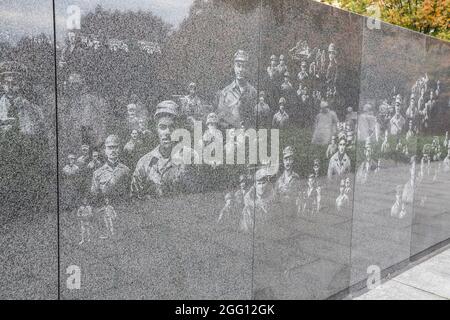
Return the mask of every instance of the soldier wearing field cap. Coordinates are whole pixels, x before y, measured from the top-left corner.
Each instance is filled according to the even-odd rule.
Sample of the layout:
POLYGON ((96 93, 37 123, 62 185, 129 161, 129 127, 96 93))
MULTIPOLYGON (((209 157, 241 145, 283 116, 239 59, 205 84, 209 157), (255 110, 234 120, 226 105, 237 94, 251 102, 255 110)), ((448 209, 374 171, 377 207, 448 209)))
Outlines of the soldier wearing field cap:
POLYGON ((253 108, 257 99, 257 91, 248 81, 248 62, 249 58, 248 53, 242 50, 238 50, 234 56, 234 66, 235 80, 223 89, 219 94, 219 98, 217 110, 221 126, 227 128, 241 128, 243 122, 245 127, 254 127, 255 124, 253 112, 253 108))
POLYGON ((294 151, 291 146, 287 146, 283 151, 283 162, 284 170, 278 179, 275 185, 275 190, 277 197, 282 203, 286 205, 285 210, 294 209, 295 203, 295 197, 298 193, 300 188, 300 176, 293 171, 294 157, 294 151))
POLYGON ((278 69, 277 66, 277 59, 275 55, 273 55, 269 58, 271 59, 270 64, 267 68, 267 73, 270 79, 270 80, 274 80, 277 76, 278 69))
POLYGON ((272 122, 272 127, 280 129, 284 128, 288 125, 289 121, 289 116, 285 110, 286 100, 283 96, 279 100, 279 110, 278 112, 274 114, 272 122))
POLYGON ((343 136, 338 143, 338 150, 330 159, 328 169, 328 179, 331 180, 337 176, 342 176, 350 173, 351 169, 351 162, 350 157, 346 154, 347 141, 343 136))
POLYGON ((176 128, 176 124, 179 114, 179 106, 173 101, 167 100, 161 102, 157 105, 154 117, 156 123, 159 140, 158 146, 141 158, 138 162, 132 176, 131 189, 131 196, 140 199, 151 197, 159 197, 175 193, 191 191, 195 187, 192 183, 192 176, 189 170, 189 165, 185 163, 184 152, 189 152, 191 156, 194 156, 193 150, 185 148, 180 149, 178 153, 173 153, 174 142, 172 140, 171 135, 176 128))
POLYGON ((260 91, 259 96, 259 101, 255 108, 254 112, 256 116, 258 127, 263 128, 269 128, 271 123, 271 110, 269 106, 265 101, 265 93, 264 91, 260 91))
POLYGON ((244 197, 244 208, 242 212, 242 216, 240 226, 240 230, 246 232, 251 232, 258 226, 264 225, 266 223, 273 217, 274 191, 272 183, 270 181, 271 171, 268 167, 264 167, 257 170, 255 174, 255 185, 251 187, 244 197))
POLYGON ((119 157, 120 143, 119 138, 115 135, 109 135, 104 142, 106 161, 104 165, 98 169, 94 171, 92 180, 91 193, 95 196, 104 196, 116 201, 123 200, 127 198, 129 194, 128 190, 130 178, 130 169, 119 161, 119 157))

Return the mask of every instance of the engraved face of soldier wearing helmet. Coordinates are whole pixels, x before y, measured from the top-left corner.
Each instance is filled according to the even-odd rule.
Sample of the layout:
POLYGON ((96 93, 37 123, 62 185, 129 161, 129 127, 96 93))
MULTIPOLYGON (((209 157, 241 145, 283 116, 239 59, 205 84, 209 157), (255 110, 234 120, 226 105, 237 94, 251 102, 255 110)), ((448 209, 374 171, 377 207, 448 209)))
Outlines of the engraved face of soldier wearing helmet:
POLYGON ((15 96, 19 93, 20 87, 19 81, 13 76, 15 75, 5 75, 3 79, 2 84, 3 90, 5 94, 8 98, 11 98, 15 96))
POLYGON ((111 142, 112 143, 107 143, 105 146, 105 155, 110 162, 115 163, 118 161, 119 153, 119 145, 120 144, 111 142))
POLYGON ((239 60, 235 60, 234 64, 234 68, 235 76, 238 81, 244 81, 247 79, 248 71, 248 66, 247 61, 239 60))
POLYGON ((267 176, 264 176, 257 180, 255 186, 255 192, 258 197, 263 197, 269 192, 270 188, 269 181, 267 176))

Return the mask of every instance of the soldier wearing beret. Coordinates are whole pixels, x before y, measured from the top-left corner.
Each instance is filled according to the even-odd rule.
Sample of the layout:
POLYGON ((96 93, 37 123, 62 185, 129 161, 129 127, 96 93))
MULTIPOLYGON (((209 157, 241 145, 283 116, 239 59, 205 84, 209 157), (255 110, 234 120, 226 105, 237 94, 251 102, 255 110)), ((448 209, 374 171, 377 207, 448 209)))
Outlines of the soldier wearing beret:
POLYGON ((174 145, 171 136, 176 127, 176 123, 179 113, 179 106, 173 101, 167 100, 159 103, 156 108, 154 116, 156 123, 159 140, 159 144, 153 150, 142 157, 138 162, 132 176, 131 187, 131 193, 132 197, 142 199, 146 197, 159 197, 175 193, 191 191, 196 187, 192 180, 193 176, 189 166, 183 160, 186 152, 189 152, 191 156, 195 156, 192 149, 182 148, 179 153, 173 154, 172 152, 174 145))
POLYGON ((219 99, 217 111, 221 126, 227 128, 241 128, 243 122, 245 127, 254 127, 255 125, 253 111, 253 107, 257 99, 257 91, 248 81, 248 62, 249 58, 247 53, 242 50, 238 50, 234 56, 234 64, 235 80, 221 91, 219 94, 219 99))
POLYGON ((129 194, 128 190, 130 178, 130 169, 119 161, 119 155, 120 145, 119 138, 115 135, 109 135, 104 142, 105 148, 106 161, 104 165, 98 169, 94 171, 92 181, 91 191, 94 196, 102 196, 110 198, 112 200, 125 200, 129 194))

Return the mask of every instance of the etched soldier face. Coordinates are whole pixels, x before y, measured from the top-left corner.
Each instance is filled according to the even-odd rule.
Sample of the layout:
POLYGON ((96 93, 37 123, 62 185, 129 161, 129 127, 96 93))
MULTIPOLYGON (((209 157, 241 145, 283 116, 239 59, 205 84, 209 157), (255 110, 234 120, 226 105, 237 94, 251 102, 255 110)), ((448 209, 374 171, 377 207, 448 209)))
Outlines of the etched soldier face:
POLYGON ((191 95, 195 95, 196 91, 196 87, 194 85, 190 85, 192 86, 189 86, 189 94, 191 95))
POLYGON ((395 112, 397 115, 400 114, 400 106, 399 102, 396 102, 395 107, 395 112))
POLYGON ((283 162, 284 168, 288 171, 290 171, 292 168, 293 162, 293 158, 292 156, 288 156, 288 157, 283 158, 283 162))
POLYGON ((135 105, 132 104, 127 106, 127 113, 129 118, 134 118, 136 115, 136 110, 135 105))
POLYGON ((3 90, 7 96, 15 94, 17 94, 20 88, 18 81, 16 80, 14 76, 10 75, 8 76, 6 76, 3 81, 3 90))
POLYGON ((346 178, 345 182, 345 186, 346 188, 350 188, 351 182, 349 178, 346 178))
POLYGON ((82 145, 81 150, 82 154, 84 155, 88 155, 89 151, 89 146, 87 145, 82 145))
POLYGON ((269 188, 268 183, 269 185, 267 178, 264 178, 257 181, 256 182, 255 189, 257 196, 261 197, 262 196, 266 193, 269 188))
POLYGON ((259 98, 259 102, 262 103, 264 103, 264 96, 260 96, 259 98))
POLYGON ((105 146, 105 154, 109 162, 115 163, 118 159, 119 153, 119 145, 117 144, 109 144, 105 146))
POLYGON ((239 80, 243 80, 247 78, 247 63, 242 61, 235 61, 234 66, 234 70, 236 79, 239 80))
POLYGON ((340 187, 339 189, 341 194, 343 194, 345 189, 345 181, 343 180, 342 179, 340 183, 340 187))
POLYGON ((365 154, 366 160, 370 160, 371 158, 372 152, 372 148, 370 147, 366 147, 365 152, 365 154))
POLYGON ((345 140, 341 139, 338 145, 338 150, 339 154, 343 155, 345 152, 346 148, 346 144, 345 140))
POLYGON ((309 188, 312 188, 314 184, 314 179, 313 177, 309 177, 307 181, 307 184, 309 188))
POLYGON ((157 127, 157 131, 159 139, 160 145, 164 147, 171 147, 172 143, 171 139, 171 135, 174 130, 175 126, 174 120, 170 117, 165 116, 167 117, 162 117, 158 119, 157 127))
POLYGON ((131 139, 133 140, 137 140, 138 136, 138 131, 134 129, 133 131, 132 129, 131 135, 131 139))
POLYGON ((99 155, 97 151, 95 151, 92 153, 92 157, 94 161, 98 160, 98 157, 99 155))

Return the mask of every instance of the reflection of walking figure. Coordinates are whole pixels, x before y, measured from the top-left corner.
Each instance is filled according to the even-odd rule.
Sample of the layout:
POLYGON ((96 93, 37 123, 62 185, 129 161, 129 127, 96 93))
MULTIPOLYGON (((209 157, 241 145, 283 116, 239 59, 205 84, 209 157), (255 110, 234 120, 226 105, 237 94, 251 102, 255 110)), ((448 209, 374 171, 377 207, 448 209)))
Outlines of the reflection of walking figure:
POLYGON ((82 200, 82 205, 78 208, 77 213, 77 217, 81 218, 80 219, 81 235, 81 240, 78 245, 82 245, 85 241, 90 242, 91 240, 90 235, 92 227, 91 225, 91 221, 93 216, 92 208, 89 204, 88 206, 87 198, 85 196, 82 200))
POLYGON ((304 215, 313 215, 320 210, 320 197, 317 189, 315 185, 315 180, 313 174, 308 176, 307 189, 300 193, 298 200, 297 198, 297 203, 298 213, 304 215))
POLYGON ((346 187, 346 182, 343 178, 340 183, 339 194, 337 198, 336 199, 336 208, 338 213, 341 213, 349 204, 349 198, 347 193, 346 192, 347 188, 346 187))
POLYGON ((396 200, 394 204, 391 209, 391 216, 394 217, 402 219, 406 213, 405 207, 403 206, 402 197, 402 192, 403 190, 401 185, 398 185, 396 188, 396 200))
MULTIPOLYGON (((105 201, 105 206, 100 209, 99 212, 103 215, 103 219, 105 223, 106 229, 106 230, 109 234, 110 237, 114 235, 114 229, 113 220, 117 218, 117 214, 113 206, 111 204, 110 206, 109 198, 106 197, 104 201, 105 201)), ((104 235, 99 238, 105 239, 109 236, 106 235, 104 235)))

